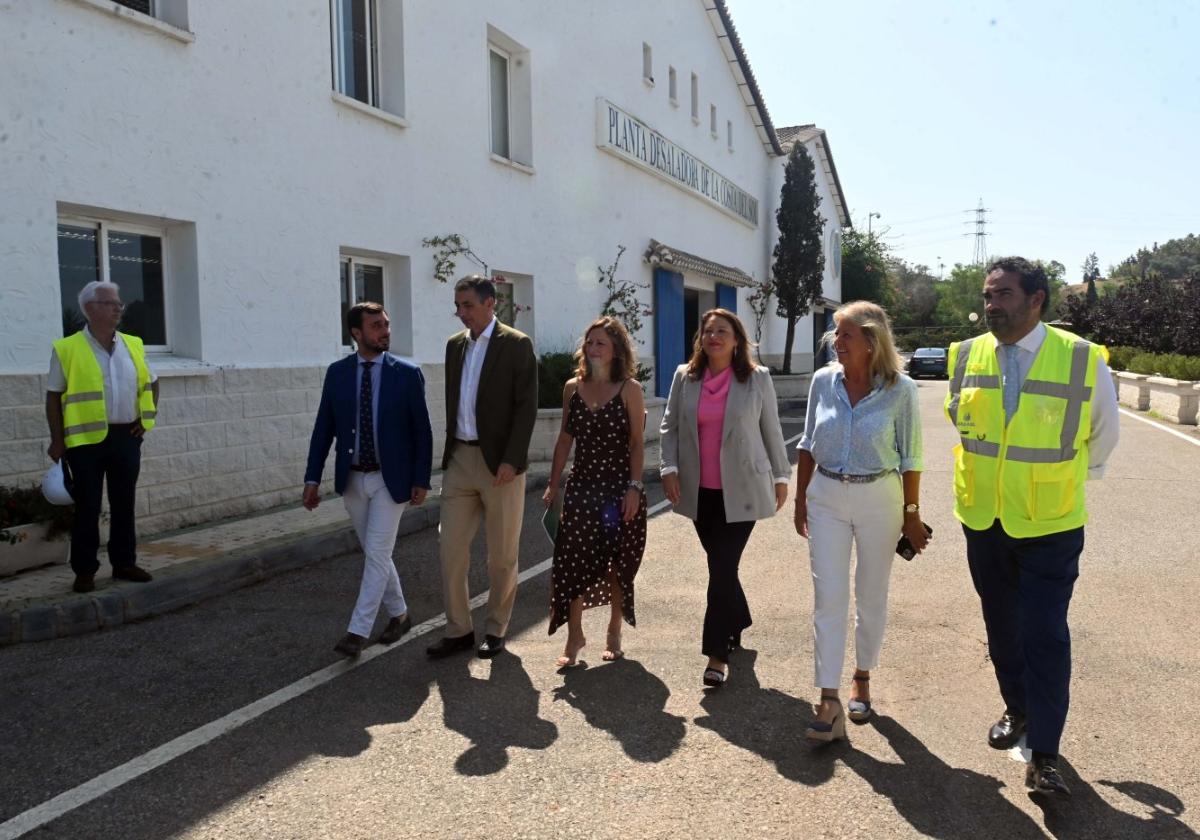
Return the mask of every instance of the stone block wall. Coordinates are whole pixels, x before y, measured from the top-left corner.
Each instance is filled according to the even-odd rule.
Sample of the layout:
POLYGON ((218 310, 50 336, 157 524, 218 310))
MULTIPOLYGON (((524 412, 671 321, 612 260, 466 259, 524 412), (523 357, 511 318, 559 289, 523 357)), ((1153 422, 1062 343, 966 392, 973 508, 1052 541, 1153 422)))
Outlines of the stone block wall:
MULTIPOLYGON (((319 401, 325 366, 286 368, 215 368, 159 369, 160 397, 158 424, 145 438, 137 501, 139 535, 145 536, 299 502, 313 420, 319 401)), ((44 413, 45 375, 0 375, 0 485, 37 484, 50 463, 45 453, 49 441, 44 413)), ((422 366, 434 435, 433 468, 439 470, 445 429, 444 365, 422 366)), ((561 421, 561 409, 540 410, 529 454, 533 461, 550 461, 561 421)), ((665 404, 665 399, 647 398, 646 440, 656 440, 665 404)), ((333 452, 324 469, 323 491, 332 492, 333 452)))

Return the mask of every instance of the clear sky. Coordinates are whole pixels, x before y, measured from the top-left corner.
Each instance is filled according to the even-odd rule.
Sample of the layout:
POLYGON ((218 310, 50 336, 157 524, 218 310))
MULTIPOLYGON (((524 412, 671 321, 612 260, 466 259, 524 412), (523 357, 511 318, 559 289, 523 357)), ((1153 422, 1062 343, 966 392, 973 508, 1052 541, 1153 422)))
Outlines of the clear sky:
POLYGON ((962 212, 983 201, 987 213, 987 253, 1059 260, 1066 265, 1068 282, 1078 282, 1086 254, 1096 251, 1103 271, 1143 246, 1200 231, 1200 3, 1195 0, 1121 0, 1117 2, 890 0, 728 0, 728 5, 776 127, 813 122, 826 130, 855 226, 866 229, 868 212, 881 213, 871 223, 898 256, 933 268, 972 260, 974 214, 962 212))

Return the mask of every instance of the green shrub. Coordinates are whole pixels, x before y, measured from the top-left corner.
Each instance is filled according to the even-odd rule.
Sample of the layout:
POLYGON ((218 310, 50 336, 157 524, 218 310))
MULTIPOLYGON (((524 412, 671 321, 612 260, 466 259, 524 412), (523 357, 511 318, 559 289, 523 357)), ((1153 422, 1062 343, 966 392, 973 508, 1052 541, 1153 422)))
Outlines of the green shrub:
POLYGON ((574 354, 570 352, 549 352, 541 355, 538 361, 538 369, 539 379, 538 384, 539 408, 561 408, 565 383, 575 375, 575 367, 574 354))
POLYGON ((1109 357, 1108 364, 1111 370, 1122 370, 1126 371, 1130 370, 1129 365, 1130 361, 1139 351, 1135 348, 1123 346, 1114 346, 1108 348, 1109 352, 1109 357))
POLYGON ((1125 369, 1135 373, 1164 377, 1188 381, 1200 380, 1200 357, 1171 354, 1160 354, 1141 352, 1135 352, 1125 369))

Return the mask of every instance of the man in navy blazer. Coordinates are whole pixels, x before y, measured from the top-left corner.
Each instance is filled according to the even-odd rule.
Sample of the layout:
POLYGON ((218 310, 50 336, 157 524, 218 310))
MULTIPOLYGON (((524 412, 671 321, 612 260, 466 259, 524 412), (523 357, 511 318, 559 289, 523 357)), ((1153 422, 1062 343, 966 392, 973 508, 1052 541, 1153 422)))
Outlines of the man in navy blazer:
POLYGON ((352 305, 347 314, 347 325, 358 351, 328 367, 312 434, 302 500, 309 511, 320 504, 319 484, 329 450, 336 438, 335 491, 341 494, 364 552, 364 569, 358 599, 346 634, 334 648, 351 659, 357 657, 366 643, 382 603, 391 619, 378 639, 383 645, 397 642, 412 626, 393 556, 399 521, 408 504, 422 505, 431 486, 432 430, 424 393, 424 379, 419 368, 388 353, 391 324, 381 304, 368 302, 352 305))

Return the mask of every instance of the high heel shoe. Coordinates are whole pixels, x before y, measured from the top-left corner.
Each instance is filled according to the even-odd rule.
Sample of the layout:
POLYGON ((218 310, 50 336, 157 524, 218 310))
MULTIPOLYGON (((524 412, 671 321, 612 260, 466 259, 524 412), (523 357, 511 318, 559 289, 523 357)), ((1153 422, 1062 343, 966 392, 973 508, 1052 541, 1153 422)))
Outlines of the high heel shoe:
POLYGON ((846 739, 845 716, 841 709, 841 704, 839 699, 835 697, 822 696, 822 702, 831 701, 838 704, 839 710, 832 721, 827 723, 819 720, 814 720, 808 725, 805 735, 807 740, 813 744, 826 744, 838 739, 846 739))
MULTIPOLYGON (((848 701, 847 708, 847 715, 852 722, 859 723, 865 723, 870 719, 873 713, 872 705, 870 699, 862 700, 852 698, 848 701)), ((869 685, 870 677, 855 675, 852 679, 856 682, 869 685)))

